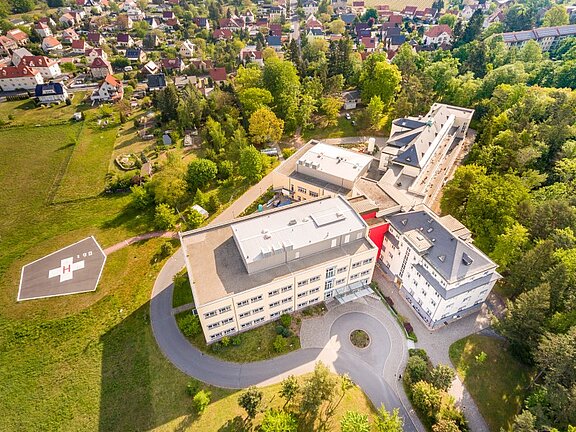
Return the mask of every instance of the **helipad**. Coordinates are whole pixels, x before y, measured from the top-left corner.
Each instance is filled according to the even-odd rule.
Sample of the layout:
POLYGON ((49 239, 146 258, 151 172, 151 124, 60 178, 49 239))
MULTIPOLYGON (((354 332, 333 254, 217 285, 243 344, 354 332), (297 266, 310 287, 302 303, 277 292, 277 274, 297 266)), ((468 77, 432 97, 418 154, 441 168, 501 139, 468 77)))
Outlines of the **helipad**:
POLYGON ((20 284, 17 301, 73 294, 92 291, 96 289, 106 260, 106 256, 94 237, 89 237, 55 252, 26 265, 22 269, 20 284))

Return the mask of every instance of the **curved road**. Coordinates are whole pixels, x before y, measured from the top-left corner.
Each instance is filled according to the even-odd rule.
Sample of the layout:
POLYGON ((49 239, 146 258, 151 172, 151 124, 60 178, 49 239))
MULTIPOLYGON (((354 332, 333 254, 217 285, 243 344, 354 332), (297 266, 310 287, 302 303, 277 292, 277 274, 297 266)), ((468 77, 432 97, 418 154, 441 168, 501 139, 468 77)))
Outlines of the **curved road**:
POLYGON ((166 263, 157 277, 151 297, 150 318, 154 336, 164 355, 181 371, 202 381, 216 386, 228 388, 244 388, 253 385, 266 385, 280 381, 289 375, 299 375, 312 371, 317 361, 321 361, 339 373, 348 373, 354 382, 358 384, 377 408, 383 403, 388 409, 398 408, 405 421, 404 431, 418 431, 392 384, 397 387, 395 380, 390 378, 390 371, 399 371, 406 355, 406 348, 403 336, 400 344, 393 344, 392 340, 397 341, 401 331, 395 327, 392 318, 379 314, 378 310, 365 305, 357 305, 363 312, 347 311, 345 305, 335 308, 326 314, 329 332, 324 339, 318 341, 318 347, 309 347, 269 360, 245 364, 226 362, 204 354, 188 342, 179 330, 172 310, 173 276, 184 267, 184 259, 180 248, 166 263), (371 337, 371 345, 361 351, 350 344, 349 333, 356 328, 364 329, 371 337), (390 331, 399 333, 390 335, 390 331))

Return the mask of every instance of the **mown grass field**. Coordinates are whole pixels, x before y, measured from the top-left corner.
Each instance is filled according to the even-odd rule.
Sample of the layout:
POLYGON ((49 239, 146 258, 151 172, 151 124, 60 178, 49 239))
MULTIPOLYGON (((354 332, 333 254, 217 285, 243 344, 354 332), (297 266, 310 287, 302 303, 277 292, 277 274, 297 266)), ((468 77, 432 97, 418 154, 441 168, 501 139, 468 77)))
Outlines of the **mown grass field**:
POLYGON ((74 94, 71 105, 67 105, 63 103, 49 107, 36 107, 32 99, 16 101, 7 101, 0 103, 0 121, 9 121, 10 114, 13 118, 10 122, 11 125, 23 125, 36 127, 36 125, 54 125, 58 123, 68 122, 72 117, 75 112, 88 110, 89 106, 82 103, 85 93, 79 92, 74 94))
POLYGON ((498 339, 484 336, 473 335, 455 342, 449 349, 450 358, 459 375, 478 406, 491 431, 509 430, 514 416, 520 412, 522 404, 527 394, 526 390, 531 381, 533 371, 517 361, 507 350, 504 342, 498 339), (486 353, 486 361, 477 361, 477 356, 482 352, 486 353))

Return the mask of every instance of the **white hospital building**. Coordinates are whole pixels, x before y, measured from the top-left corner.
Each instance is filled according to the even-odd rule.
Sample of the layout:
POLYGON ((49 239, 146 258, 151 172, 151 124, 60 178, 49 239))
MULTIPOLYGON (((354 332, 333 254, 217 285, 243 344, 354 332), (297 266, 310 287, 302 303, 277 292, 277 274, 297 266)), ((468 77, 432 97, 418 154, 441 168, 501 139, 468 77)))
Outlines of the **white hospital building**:
POLYGON ((278 318, 282 313, 289 313, 332 298, 344 303, 371 292, 368 286, 371 280, 378 249, 368 236, 368 225, 344 197, 336 196, 304 202, 249 216, 216 226, 212 226, 179 234, 196 307, 207 342, 212 342, 278 318))

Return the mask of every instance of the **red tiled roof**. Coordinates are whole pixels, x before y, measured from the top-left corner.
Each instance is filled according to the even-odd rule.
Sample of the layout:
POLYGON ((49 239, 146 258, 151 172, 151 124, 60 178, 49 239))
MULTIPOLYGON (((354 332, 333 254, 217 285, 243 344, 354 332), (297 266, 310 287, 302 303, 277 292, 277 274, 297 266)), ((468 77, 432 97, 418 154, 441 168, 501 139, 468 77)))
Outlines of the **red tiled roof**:
POLYGON ((28 39, 28 35, 26 33, 19 29, 12 29, 7 32, 7 37, 8 37, 16 41, 20 42, 25 40, 28 39))
POLYGON ((430 38, 434 38, 439 36, 444 32, 450 35, 451 37, 452 33, 452 29, 449 26, 445 24, 441 24, 430 28, 424 34, 430 38))
POLYGON ((29 67, 20 64, 17 66, 11 66, 0 68, 0 79, 9 78, 19 78, 29 76, 34 76, 40 73, 38 71, 29 67))
POLYGON ((227 75, 226 70, 223 66, 219 68, 214 68, 209 70, 209 74, 212 79, 213 80, 217 82, 220 81, 224 81, 227 79, 227 75))
POLYGON ((180 69, 182 64, 182 62, 180 58, 171 59, 163 58, 165 59, 161 59, 162 66, 166 69, 180 69))
POLYGON ((110 64, 106 61, 100 57, 96 57, 90 66, 90 68, 94 69, 95 68, 110 68, 110 64))
POLYGON ((362 43, 367 49, 371 48, 375 48, 376 44, 376 42, 374 38, 368 37, 362 37, 362 43))
POLYGON ((228 29, 217 29, 213 31, 212 35, 214 39, 218 39, 222 38, 227 39, 232 39, 233 37, 233 33, 228 29))
POLYGON ((49 67, 57 62, 45 56, 25 56, 21 58, 21 62, 24 66, 33 67, 49 67))
POLYGON ((78 40, 73 40, 72 43, 71 47, 74 49, 80 49, 84 50, 86 47, 86 41, 82 39, 76 39, 78 40))
POLYGON ((42 44, 50 47, 54 47, 60 45, 60 43, 55 37, 51 36, 48 36, 43 39, 43 43, 42 44))
POLYGON ((121 87, 123 86, 122 82, 109 73, 105 78, 102 83, 106 82, 107 83, 115 87, 121 87))

